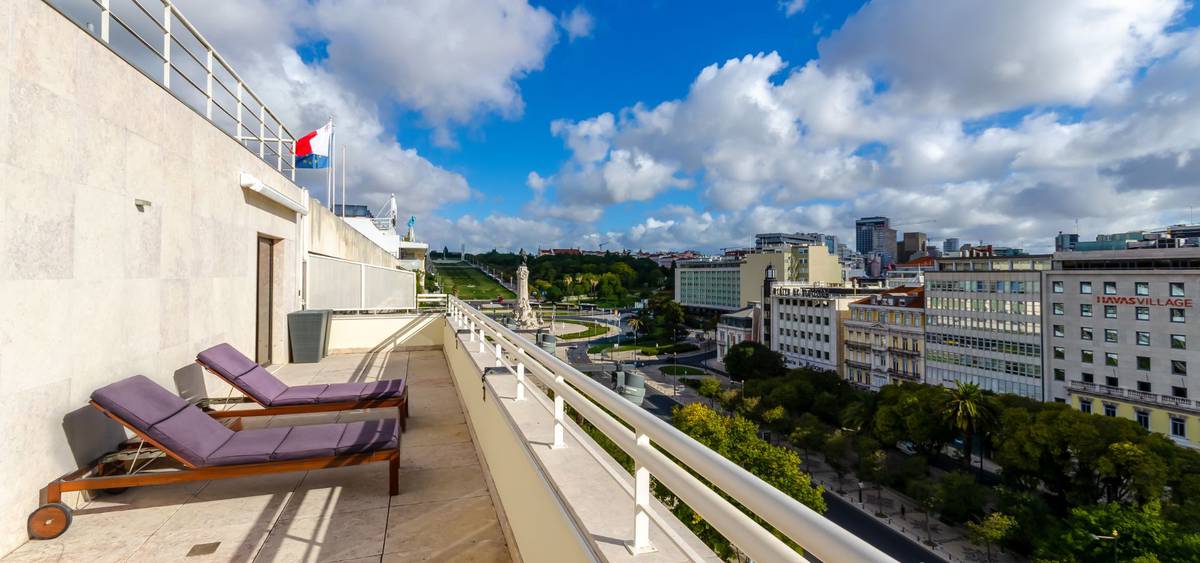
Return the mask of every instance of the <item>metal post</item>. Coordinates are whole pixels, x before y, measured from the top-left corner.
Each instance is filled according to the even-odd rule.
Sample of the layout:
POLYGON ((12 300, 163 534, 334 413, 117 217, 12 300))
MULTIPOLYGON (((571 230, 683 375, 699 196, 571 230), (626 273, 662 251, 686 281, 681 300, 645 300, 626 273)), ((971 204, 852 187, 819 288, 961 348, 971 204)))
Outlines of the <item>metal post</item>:
MULTIPOLYGON (((642 554, 655 551, 649 540, 649 516, 648 512, 650 500, 650 471, 639 463, 635 468, 635 477, 634 538, 627 546, 634 555, 642 554)), ((650 445, 649 437, 645 434, 638 432, 636 439, 636 444, 639 449, 648 449, 650 445)))
POLYGON ((555 420, 554 433, 552 448, 557 449, 565 447, 563 422, 565 407, 564 401, 561 390, 565 385, 564 378, 560 375, 556 375, 555 382, 554 415, 555 420))
POLYGON ((258 139, 259 145, 259 154, 260 158, 265 157, 265 106, 259 101, 260 108, 259 111, 259 121, 260 123, 258 139))
POLYGON ((213 65, 214 53, 211 48, 207 50, 206 65, 206 118, 211 121, 212 119, 213 97, 213 65))
POLYGON ((171 6, 169 2, 165 2, 163 9, 163 27, 164 31, 163 38, 163 73, 162 80, 164 87, 169 89, 170 85, 171 65, 171 6))
POLYGON ((100 0, 101 9, 100 18, 100 28, 101 40, 106 43, 109 43, 110 31, 111 13, 110 0, 100 0))
MULTIPOLYGON (((283 124, 277 120, 276 142, 277 146, 277 170, 282 172, 283 157, 282 153, 283 147, 282 137, 283 129, 283 124)), ((343 216, 344 214, 344 208, 343 210, 343 216)))
POLYGON ((235 139, 241 142, 244 128, 243 110, 244 110, 243 98, 244 84, 239 80, 236 85, 236 95, 237 105, 236 112, 237 128, 235 136, 235 139))

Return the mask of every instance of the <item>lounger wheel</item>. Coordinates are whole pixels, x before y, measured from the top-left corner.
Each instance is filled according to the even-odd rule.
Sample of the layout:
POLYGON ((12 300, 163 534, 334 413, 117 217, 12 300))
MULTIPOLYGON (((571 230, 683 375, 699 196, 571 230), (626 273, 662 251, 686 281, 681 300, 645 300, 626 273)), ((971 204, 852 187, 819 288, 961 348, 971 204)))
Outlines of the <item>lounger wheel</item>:
POLYGON ((27 525, 29 537, 36 540, 47 540, 56 538, 65 532, 70 526, 73 520, 71 509, 64 504, 56 502, 42 505, 29 516, 27 525))

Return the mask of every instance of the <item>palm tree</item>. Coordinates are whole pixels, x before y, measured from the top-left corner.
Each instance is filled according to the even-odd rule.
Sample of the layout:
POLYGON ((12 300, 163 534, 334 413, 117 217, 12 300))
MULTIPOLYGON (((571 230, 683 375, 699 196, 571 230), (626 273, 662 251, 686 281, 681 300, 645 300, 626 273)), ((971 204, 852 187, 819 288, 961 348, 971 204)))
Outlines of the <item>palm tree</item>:
MULTIPOLYGON (((974 436, 985 435, 991 428, 996 420, 994 403, 991 397, 986 395, 977 384, 958 381, 954 389, 946 388, 947 399, 943 409, 943 415, 948 425, 963 435, 964 445, 964 464, 970 467, 971 441, 974 436)), ((982 470, 982 451, 981 453, 981 472, 982 470)))
POLYGON ((636 341, 640 330, 643 328, 643 322, 640 318, 636 317, 631 317, 626 321, 635 334, 635 341, 636 341))

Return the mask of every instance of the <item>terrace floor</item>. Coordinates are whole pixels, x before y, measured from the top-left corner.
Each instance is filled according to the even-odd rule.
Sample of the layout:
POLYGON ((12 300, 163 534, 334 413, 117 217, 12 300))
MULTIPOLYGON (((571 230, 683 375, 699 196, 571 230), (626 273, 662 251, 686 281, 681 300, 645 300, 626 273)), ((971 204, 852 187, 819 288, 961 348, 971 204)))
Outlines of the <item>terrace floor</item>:
MULTIPOLYGON (((275 373, 289 385, 408 377, 410 388, 410 418, 401 442, 400 496, 387 496, 387 463, 323 470, 134 489, 119 495, 102 495, 89 502, 79 499, 75 504, 74 523, 64 535, 50 541, 30 541, 5 557, 4 561, 254 561, 343 561, 366 562, 435 561, 510 561, 509 552, 442 351, 434 350, 331 355, 318 364, 288 364, 275 373)), ((246 419, 246 427, 295 425, 395 416, 394 409, 246 419)))

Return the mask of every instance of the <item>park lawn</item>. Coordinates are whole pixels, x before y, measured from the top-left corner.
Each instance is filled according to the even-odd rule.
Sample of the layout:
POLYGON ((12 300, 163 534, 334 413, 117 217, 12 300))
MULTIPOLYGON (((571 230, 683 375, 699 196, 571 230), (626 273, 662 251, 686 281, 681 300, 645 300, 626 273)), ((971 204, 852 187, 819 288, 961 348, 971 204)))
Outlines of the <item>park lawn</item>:
POLYGON ((661 372, 667 375, 683 376, 700 375, 707 374, 704 370, 690 366, 682 365, 667 365, 660 368, 661 372))
POLYGON ((509 299, 515 298, 515 294, 502 286, 479 269, 463 263, 449 265, 437 265, 437 272, 438 279, 446 293, 453 294, 457 291, 457 296, 461 299, 495 299, 499 296, 509 299))
POLYGON ((610 328, 609 326, 595 323, 576 321, 562 321, 586 326, 584 330, 558 336, 558 338, 565 340, 576 340, 589 338, 606 334, 610 328))
POLYGON ((615 351, 625 351, 637 349, 641 355, 655 356, 672 353, 684 353, 694 351, 700 349, 695 344, 684 342, 674 343, 624 344, 614 348, 614 343, 604 343, 593 346, 588 349, 588 353, 599 353, 612 349, 615 351))

